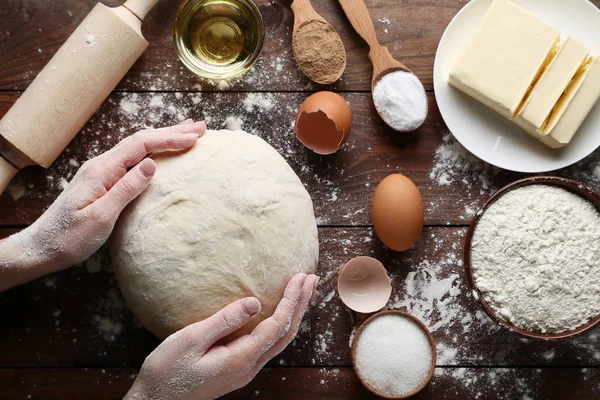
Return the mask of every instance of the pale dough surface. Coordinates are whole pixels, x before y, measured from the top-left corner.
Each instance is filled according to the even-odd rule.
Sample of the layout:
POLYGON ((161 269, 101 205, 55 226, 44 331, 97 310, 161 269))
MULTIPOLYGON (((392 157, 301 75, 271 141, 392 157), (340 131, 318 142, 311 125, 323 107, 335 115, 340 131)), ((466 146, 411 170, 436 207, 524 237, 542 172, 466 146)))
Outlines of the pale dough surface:
POLYGON ((205 319, 230 302, 248 296, 256 296, 262 303, 261 315, 241 333, 247 332, 263 319, 271 315, 281 298, 286 284, 296 272, 312 273, 316 268, 318 257, 318 235, 311 198, 295 173, 277 151, 259 137, 240 131, 208 131, 189 152, 156 157, 157 171, 148 189, 123 212, 117 223, 110 245, 113 267, 122 293, 135 315, 145 327, 159 337, 163 338, 189 324, 205 319))

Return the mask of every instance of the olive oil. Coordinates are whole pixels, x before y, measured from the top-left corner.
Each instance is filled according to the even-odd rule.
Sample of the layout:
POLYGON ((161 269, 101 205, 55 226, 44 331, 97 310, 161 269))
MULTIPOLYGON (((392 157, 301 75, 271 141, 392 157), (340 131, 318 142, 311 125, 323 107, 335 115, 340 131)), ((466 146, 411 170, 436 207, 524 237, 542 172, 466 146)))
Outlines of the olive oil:
POLYGON ((250 68, 260 53, 264 39, 264 25, 259 10, 251 0, 188 0, 183 3, 177 16, 173 33, 175 42, 180 58, 191 70, 204 77, 215 79, 226 79, 231 78, 244 72, 250 68))

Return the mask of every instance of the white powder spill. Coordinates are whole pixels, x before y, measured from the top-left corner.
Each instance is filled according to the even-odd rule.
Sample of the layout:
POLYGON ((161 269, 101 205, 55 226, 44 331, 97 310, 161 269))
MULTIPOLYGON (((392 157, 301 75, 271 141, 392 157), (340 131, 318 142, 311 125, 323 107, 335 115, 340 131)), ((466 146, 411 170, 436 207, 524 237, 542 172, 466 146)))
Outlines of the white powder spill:
POLYGON ((86 36, 85 34, 85 46, 88 47, 92 48, 96 46, 97 44, 96 38, 95 35, 91 34, 87 34, 86 36))
POLYGON ((273 94, 267 93, 248 93, 243 101, 246 112, 252 112, 257 109, 266 111, 270 110, 274 107, 275 103, 273 94))
POLYGON ((92 321, 97 330, 99 335, 105 340, 113 343, 123 331, 123 321, 126 308, 125 302, 117 288, 112 288, 105 293, 105 297, 98 300, 92 315, 92 321))
POLYGON ((442 278, 438 270, 428 260, 424 260, 419 266, 417 270, 409 273, 404 282, 404 298, 400 299, 398 298, 392 303, 390 308, 407 310, 412 314, 418 317, 427 324, 431 332, 436 332, 439 328, 449 326, 457 322, 461 310, 455 301, 461 291, 458 287, 459 274, 453 274, 448 277, 442 278))
POLYGON ((462 183, 468 188, 481 187, 481 194, 487 194, 492 192, 496 189, 493 184, 493 178, 500 170, 488 164, 471 154, 449 133, 442 137, 442 142, 437 148, 435 153, 434 164, 429 174, 429 178, 441 186, 448 186, 458 183, 462 183))
POLYGON ((26 191, 25 187, 18 183, 17 183, 15 179, 8 187, 7 190, 13 201, 17 201, 24 195, 26 191))
POLYGON ((136 93, 132 93, 134 94, 127 95, 122 98, 119 104, 120 108, 122 112, 128 115, 137 115, 138 112, 141 106, 137 101, 140 96, 136 93))
POLYGON ((228 130, 232 130, 233 131, 238 130, 242 130, 243 128, 243 121, 240 117, 230 116, 226 118, 224 125, 228 130))
POLYGON ((476 368, 436 368, 430 385, 446 387, 450 384, 457 390, 455 394, 459 399, 462 395, 469 399, 483 399, 494 398, 495 400, 532 399, 541 398, 535 394, 543 388, 545 380, 541 369, 524 369, 492 368, 488 370, 476 368))

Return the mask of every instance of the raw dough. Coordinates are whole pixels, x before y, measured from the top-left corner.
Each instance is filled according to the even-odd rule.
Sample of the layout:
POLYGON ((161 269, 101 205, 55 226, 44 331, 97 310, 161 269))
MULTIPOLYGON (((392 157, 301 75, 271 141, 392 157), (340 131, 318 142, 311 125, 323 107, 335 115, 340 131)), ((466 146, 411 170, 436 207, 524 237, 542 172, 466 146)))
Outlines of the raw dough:
POLYGON ((178 155, 166 154, 156 158, 157 172, 147 190, 122 213, 111 239, 110 247, 114 270, 124 297, 136 316, 147 329, 162 338, 192 323, 205 319, 230 302, 248 296, 256 296, 262 303, 261 315, 239 334, 248 332, 263 319, 271 315, 282 297, 285 286, 291 277, 298 272, 310 273, 315 271, 318 258, 318 236, 311 198, 297 176, 283 158, 268 144, 258 137, 241 131, 208 131, 190 151, 178 155))

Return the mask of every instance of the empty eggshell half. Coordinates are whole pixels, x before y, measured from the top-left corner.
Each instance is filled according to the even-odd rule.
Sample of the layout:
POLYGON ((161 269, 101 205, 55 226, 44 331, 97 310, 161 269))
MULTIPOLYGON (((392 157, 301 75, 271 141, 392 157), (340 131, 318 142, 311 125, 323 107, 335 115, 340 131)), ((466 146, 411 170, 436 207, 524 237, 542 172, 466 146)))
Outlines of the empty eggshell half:
POLYGON ((302 104, 297 112, 295 124, 296 130, 296 136, 301 143, 306 147, 321 155, 326 155, 334 153, 345 143, 349 136, 351 128, 352 118, 352 112, 346 100, 336 93, 324 91, 315 93, 307 98, 302 104))
POLYGON ((385 268, 382 263, 373 258, 365 256, 361 256, 352 259, 346 263, 340 272, 338 279, 338 292, 345 305, 355 311, 363 313, 369 313, 377 311, 384 307, 387 303, 391 295, 391 284, 385 268))

